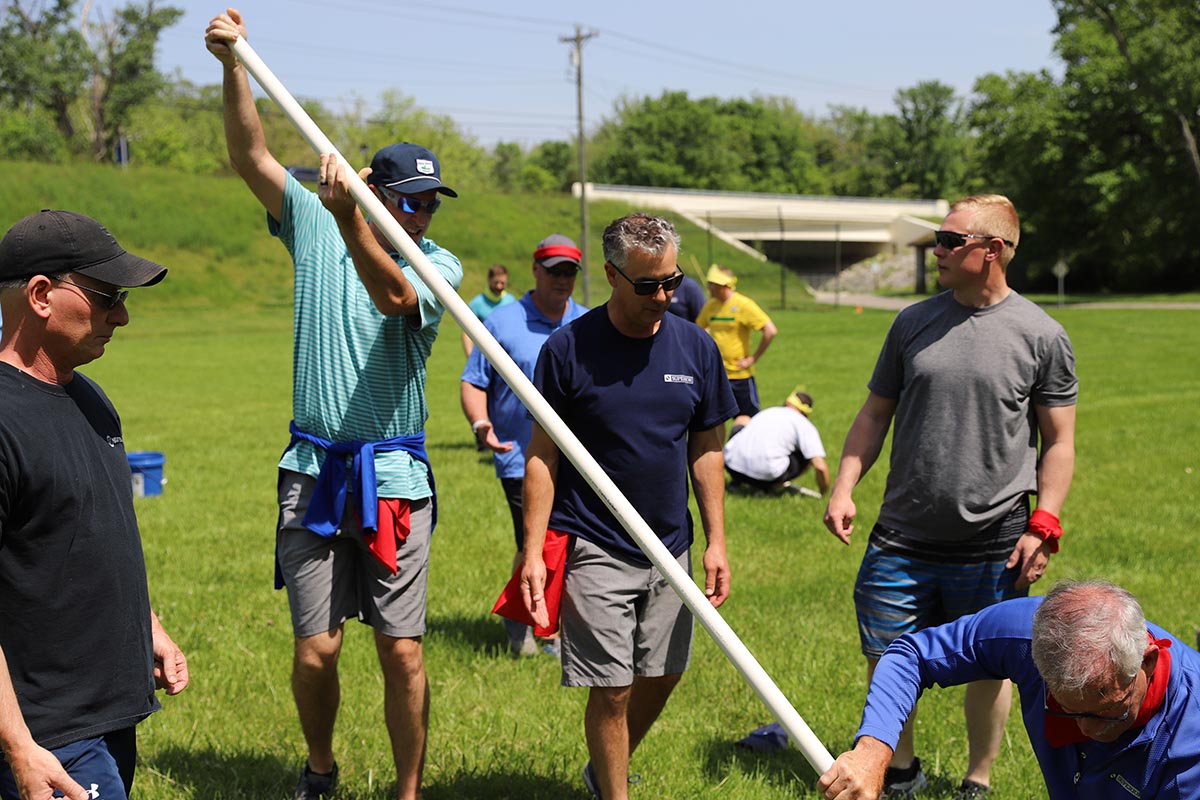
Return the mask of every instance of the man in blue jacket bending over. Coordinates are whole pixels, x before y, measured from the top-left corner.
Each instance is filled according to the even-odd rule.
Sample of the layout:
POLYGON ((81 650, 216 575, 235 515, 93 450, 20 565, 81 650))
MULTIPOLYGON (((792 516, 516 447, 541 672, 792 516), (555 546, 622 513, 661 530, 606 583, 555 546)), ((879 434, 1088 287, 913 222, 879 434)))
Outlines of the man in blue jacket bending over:
POLYGON ((854 749, 842 754, 818 782, 827 799, 852 800, 878 797, 891 754, 902 727, 922 690, 933 685, 956 685, 982 679, 1011 679, 1019 690, 1025 725, 1051 799, 1200 798, 1200 654, 1161 628, 1146 621, 1138 601, 1124 589, 1103 581, 1060 584, 1043 598, 1022 598, 1003 602, 949 624, 902 636, 886 650, 873 677, 854 749))

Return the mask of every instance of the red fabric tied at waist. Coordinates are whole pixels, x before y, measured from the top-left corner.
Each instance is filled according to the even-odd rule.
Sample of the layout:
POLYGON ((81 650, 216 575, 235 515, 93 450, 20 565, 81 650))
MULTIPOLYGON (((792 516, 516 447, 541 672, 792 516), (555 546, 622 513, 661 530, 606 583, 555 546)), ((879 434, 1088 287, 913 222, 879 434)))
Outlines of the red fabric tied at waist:
POLYGON ((379 498, 378 504, 377 530, 367 530, 363 532, 364 541, 375 558, 394 575, 397 571, 397 557, 398 545, 404 542, 411 533, 411 505, 407 499, 393 498, 379 498))
POLYGON ((492 613, 533 627, 535 636, 545 637, 553 636, 559 629, 559 619, 570 535, 548 528, 542 550, 546 571, 546 578, 543 594, 550 623, 546 628, 535 624, 522 599, 520 576, 522 565, 518 566, 492 608, 492 613))

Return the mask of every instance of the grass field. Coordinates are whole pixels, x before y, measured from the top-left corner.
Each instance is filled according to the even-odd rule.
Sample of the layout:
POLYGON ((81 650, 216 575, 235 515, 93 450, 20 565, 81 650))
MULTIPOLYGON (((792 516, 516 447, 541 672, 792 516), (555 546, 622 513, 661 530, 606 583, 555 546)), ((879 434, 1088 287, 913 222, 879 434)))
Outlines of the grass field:
MULTIPOLYGON (((166 627, 189 654, 193 686, 142 725, 136 796, 141 800, 275 798, 288 796, 304 754, 289 688, 291 637, 285 596, 271 589, 276 464, 290 419, 291 283, 284 249, 264 235, 261 212, 235 179, 181 177, 167 172, 6 164, 21 192, 0 196, 0 219, 8 223, 41 206, 75 208, 105 221, 126 246, 173 267, 164 285, 132 294, 130 327, 117 333, 106 357, 84 370, 103 384, 123 416, 128 449, 164 451, 168 483, 162 496, 138 501, 153 601, 166 627)), ((502 626, 487 612, 507 577, 512 542, 507 511, 489 463, 475 452, 457 401, 462 358, 456 324, 446 321, 429 365, 430 451, 441 492, 441 516, 433 547, 426 654, 433 695, 425 796, 430 799, 587 798, 578 775, 586 756, 582 731, 583 691, 560 689, 557 664, 547 657, 513 662, 504 651, 502 626)), ((1081 383, 1075 484, 1063 515, 1066 538, 1049 578, 1105 576, 1139 595, 1152 619, 1190 640, 1200 622, 1193 581, 1200 526, 1200 324, 1195 311, 1090 311, 1050 309, 1073 337, 1081 383)), ((734 593, 721 612, 834 754, 851 744, 865 689, 850 592, 865 542, 845 548, 822 528, 820 503, 805 498, 730 498, 726 501, 734 593)), ((632 764, 642 777, 634 798, 758 800, 816 796, 811 772, 797 751, 762 758, 737 751, 731 743, 770 716, 713 644, 698 630, 691 670, 632 764)), ((764 402, 777 403, 797 382, 807 385, 833 466, 892 315, 813 306, 789 287, 787 311, 769 301, 779 284, 777 269, 718 248, 718 259, 734 265, 749 293, 765 300, 781 332, 759 367, 764 402)), ((518 291, 528 288, 528 249, 550 229, 571 230, 574 208, 570 198, 499 196, 456 200, 437 219, 433 237, 461 255, 467 268, 464 296, 480 290, 488 263, 508 262, 518 291)), ((341 664, 342 704, 336 740, 345 800, 389 798, 394 776, 382 720, 382 685, 368 631, 351 623, 341 664)), ((926 696, 917 725, 918 749, 938 796, 958 784, 967 759, 958 689, 926 696)), ((997 800, 1045 796, 1023 731, 1015 714, 994 778, 997 800)), ((860 532, 873 524, 886 471, 870 472, 857 491, 860 532)), ((622 208, 592 209, 594 254, 600 228, 622 208)), ((684 226, 685 252, 704 253, 702 234, 684 226)), ((593 260, 593 303, 607 295, 593 260)))
MULTIPOLYGON (((271 590, 274 463, 285 441, 290 405, 290 313, 282 305, 247 311, 139 306, 149 290, 134 297, 131 324, 88 371, 106 387, 124 416, 128 448, 165 451, 168 482, 163 496, 138 501, 155 608, 191 658, 193 686, 142 726, 139 798, 285 798, 304 754, 288 688, 290 637, 285 596, 271 590)), ((430 363, 430 445, 441 494, 441 519, 433 547, 427 655, 433 695, 426 798, 586 798, 577 774, 586 757, 581 725, 584 691, 558 688, 558 665, 548 657, 516 662, 504 653, 502 627, 487 611, 506 577, 511 541, 501 490, 489 466, 474 450, 456 398, 462 358, 453 321, 446 322, 430 363)), ((1056 312, 1074 339, 1081 382, 1077 479, 1064 514, 1066 544, 1052 563, 1050 577, 1104 576, 1138 593, 1152 618, 1188 638, 1200 622, 1190 578, 1198 542, 1200 335, 1195 311, 1067 311, 1056 312)), ((729 498, 727 503, 734 584, 724 615, 833 753, 847 747, 857 723, 864 687, 850 592, 864 541, 846 549, 822 529, 820 503, 802 498, 729 498)), ((692 668, 632 765, 643 777, 634 795, 649 798, 780 798, 813 796, 813 776, 798 752, 758 758, 734 749, 731 742, 770 716, 713 644, 699 631, 692 668)), ((781 334, 761 365, 760 388, 772 400, 802 381, 817 398, 814 416, 834 463, 891 315, 814 309, 776 313, 781 334)), ((343 695, 337 738, 345 798, 388 798, 393 776, 381 716, 381 683, 367 631, 351 623, 342 665, 343 695)), ((939 792, 957 784, 966 760, 958 689, 928 695, 917 724, 919 751, 939 792)), ((1044 792, 1016 714, 995 777, 998 798, 1037 797, 1044 792)), ((874 470, 859 488, 860 531, 870 529, 881 492, 884 470, 874 470)))

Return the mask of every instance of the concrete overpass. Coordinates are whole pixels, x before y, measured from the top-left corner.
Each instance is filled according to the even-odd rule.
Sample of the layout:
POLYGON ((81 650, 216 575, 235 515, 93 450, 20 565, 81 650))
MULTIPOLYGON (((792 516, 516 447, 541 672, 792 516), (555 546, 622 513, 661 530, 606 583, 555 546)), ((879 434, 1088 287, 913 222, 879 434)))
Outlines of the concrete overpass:
MULTIPOLYGON (((587 200, 612 200, 640 208, 670 210, 726 242, 764 260, 768 258, 808 275, 831 274, 840 268, 877 254, 896 254, 912 247, 917 282, 923 284, 924 251, 934 243, 932 233, 949 210, 946 200, 904 200, 707 191, 609 185, 587 183, 587 200)), ((579 197, 581 184, 574 184, 574 193, 579 197)), ((693 252, 698 251, 698 244, 692 243, 693 252)))

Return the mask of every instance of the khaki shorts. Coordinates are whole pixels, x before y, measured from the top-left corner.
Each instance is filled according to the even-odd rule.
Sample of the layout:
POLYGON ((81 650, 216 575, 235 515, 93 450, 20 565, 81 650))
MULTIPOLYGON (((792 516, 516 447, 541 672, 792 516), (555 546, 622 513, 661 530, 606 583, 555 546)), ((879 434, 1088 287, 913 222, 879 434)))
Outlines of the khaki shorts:
MULTIPOLYGON (((561 613, 562 635, 562 686, 617 687, 632 685, 634 676, 651 677, 682 673, 689 664, 693 629, 691 613, 658 569, 630 563, 581 538, 573 537, 568 563, 561 613)), ((679 565, 691 575, 690 552, 678 556, 679 565)))
POLYGON ((287 589, 294 635, 303 638, 336 629, 353 616, 381 633, 396 638, 417 638, 424 635, 432 510, 429 498, 410 501, 411 533, 397 548, 397 573, 393 576, 366 547, 353 508, 353 498, 348 497, 347 506, 338 534, 328 538, 317 535, 301 524, 316 481, 313 477, 281 469, 279 484, 280 511, 275 554, 287 589))

